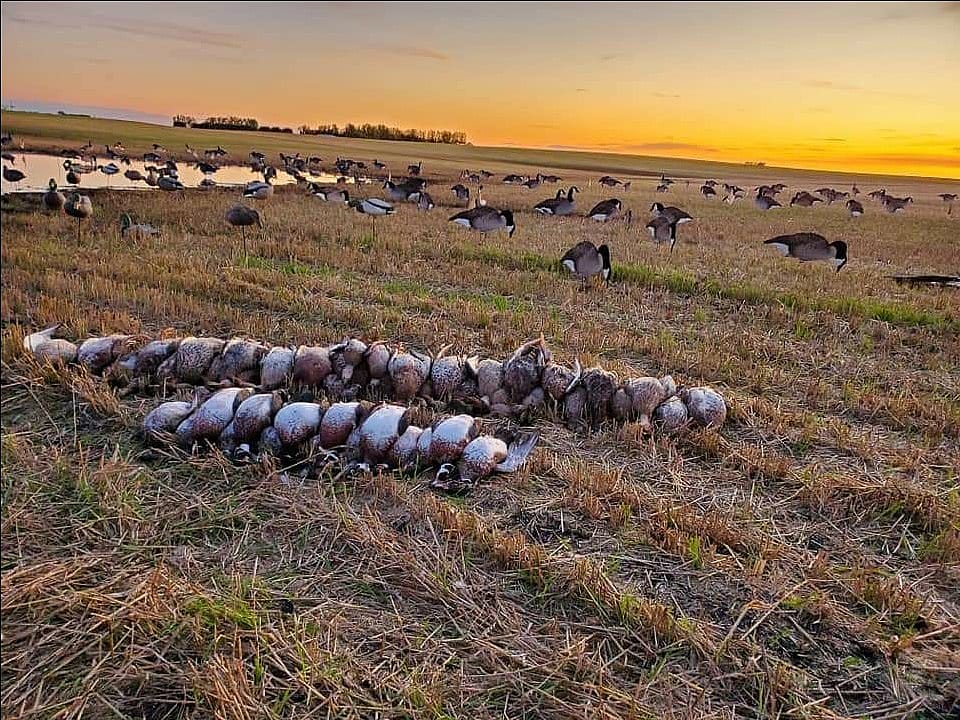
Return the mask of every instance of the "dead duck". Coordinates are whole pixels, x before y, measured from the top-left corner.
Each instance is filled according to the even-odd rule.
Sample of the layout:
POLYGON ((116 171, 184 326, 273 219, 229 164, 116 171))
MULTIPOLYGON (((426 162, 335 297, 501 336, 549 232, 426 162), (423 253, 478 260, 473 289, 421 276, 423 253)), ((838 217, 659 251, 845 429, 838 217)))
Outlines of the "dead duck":
POLYGON ((490 206, 479 206, 463 211, 450 217, 448 222, 483 233, 506 230, 509 238, 513 236, 516 226, 512 212, 508 210, 499 210, 490 206))
POLYGON ((840 271, 847 262, 847 246, 845 242, 839 241, 828 243, 825 237, 816 233, 808 232, 800 232, 792 234, 782 235, 766 240, 763 244, 772 246, 784 256, 793 257, 802 262, 817 261, 828 261, 836 268, 836 272, 840 271))
POLYGON ((433 360, 431 356, 420 353, 414 350, 407 352, 402 344, 388 361, 387 371, 390 376, 395 399, 402 401, 409 401, 417 395, 430 377, 430 373, 433 360))
POLYGON ((652 415, 652 425, 660 432, 668 434, 674 434, 685 428, 689 421, 689 414, 686 406, 679 396, 673 395, 656 407, 652 415))
POLYGON ((62 338, 53 338, 54 333, 62 326, 58 323, 43 330, 27 335, 23 341, 23 348, 32 354, 41 363, 48 362, 55 364, 68 364, 74 362, 77 357, 78 349, 75 344, 62 338))
POLYGON ((555 197, 540 202, 534 207, 534 211, 540 214, 556 216, 565 216, 573 214, 575 210, 575 204, 574 193, 579 192, 578 186, 571 186, 564 195, 563 189, 559 189, 555 197))
POLYGON ((92 202, 89 196, 76 193, 72 193, 65 203, 64 208, 65 213, 69 216, 77 219, 77 243, 79 246, 81 234, 81 222, 85 219, 92 217, 94 211, 92 202))
POLYGON ((583 287, 592 277, 599 276, 605 284, 609 285, 611 274, 611 265, 609 247, 605 244, 598 246, 589 241, 581 241, 567 251, 561 259, 561 264, 580 280, 583 287))
POLYGON ((535 433, 518 435, 509 446, 501 439, 487 435, 479 435, 465 445, 457 462, 444 463, 440 466, 434 480, 430 483, 432 487, 449 491, 462 491, 470 488, 479 480, 495 473, 513 473, 520 469, 526 461, 538 442, 540 436, 535 433))
POLYGON ((543 335, 538 338, 527 342, 520 346, 503 364, 503 371, 502 384, 512 402, 523 403, 531 393, 538 388, 543 370, 551 358, 551 354, 546 345, 543 335))
POLYGON ((614 198, 601 201, 598 203, 588 212, 586 217, 598 222, 606 222, 621 216, 622 210, 622 202, 618 199, 614 198))
POLYGON ((59 213, 64 207, 66 200, 65 196, 57 189, 57 184, 55 180, 51 178, 48 182, 48 190, 42 195, 42 202, 43 206, 46 210, 59 213))
POLYGON ((686 408, 690 418, 696 424, 709 428, 718 428, 722 426, 726 418, 727 410, 723 397, 710 387, 695 387, 681 390, 679 396, 686 408))

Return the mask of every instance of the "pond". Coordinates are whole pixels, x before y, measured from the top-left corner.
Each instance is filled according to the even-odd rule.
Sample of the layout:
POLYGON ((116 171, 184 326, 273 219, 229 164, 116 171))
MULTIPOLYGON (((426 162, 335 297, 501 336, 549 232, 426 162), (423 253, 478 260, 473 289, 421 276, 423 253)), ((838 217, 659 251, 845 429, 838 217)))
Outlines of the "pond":
MULTIPOLYGON (((106 188, 118 190, 156 190, 141 180, 131 180, 124 176, 124 171, 135 170, 146 176, 145 162, 131 159, 130 165, 115 162, 121 171, 113 175, 108 175, 98 170, 81 173, 79 185, 69 185, 66 180, 67 171, 64 166, 65 159, 55 155, 25 153, 18 153, 14 164, 4 159, 3 166, 25 172, 26 178, 15 184, 2 179, 2 193, 46 191, 49 179, 53 178, 63 190, 106 188)), ((211 179, 220 187, 240 187, 253 180, 263 180, 262 174, 254 171, 248 166, 230 165, 221 166, 214 174, 205 175, 193 164, 178 162, 178 179, 188 188, 198 187, 203 179, 211 179)), ((316 174, 303 173, 312 183, 335 184, 338 176, 320 171, 316 174)), ((296 182, 293 176, 278 168, 277 177, 272 180, 274 185, 283 185, 296 182)), ((73 160, 73 164, 87 166, 90 162, 73 160)), ((107 165, 112 161, 102 160, 98 164, 107 165)), ((353 183, 353 179, 349 177, 348 182, 353 183)))

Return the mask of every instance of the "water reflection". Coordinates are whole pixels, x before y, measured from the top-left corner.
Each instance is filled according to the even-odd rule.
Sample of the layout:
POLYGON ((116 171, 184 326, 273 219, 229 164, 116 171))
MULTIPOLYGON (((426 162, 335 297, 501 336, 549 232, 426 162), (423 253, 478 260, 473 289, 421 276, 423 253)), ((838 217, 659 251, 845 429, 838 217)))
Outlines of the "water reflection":
MULTIPOLYGON (((4 161, 4 165, 12 169, 17 169, 26 174, 26 178, 18 183, 12 183, 2 179, 2 193, 15 192, 39 192, 46 191, 49 179, 53 178, 63 190, 77 188, 106 188, 118 190, 154 190, 143 179, 130 179, 124 173, 146 177, 148 164, 132 159, 130 165, 115 163, 119 171, 111 176, 95 169, 86 161, 69 161, 75 165, 91 172, 79 173, 79 185, 68 183, 68 171, 64 166, 64 158, 52 155, 24 153, 16 155, 15 163, 4 161)), ((204 174, 193 164, 178 161, 178 178, 185 187, 192 188, 200 187, 205 180, 208 186, 210 181, 221 187, 240 187, 253 180, 263 180, 262 173, 253 171, 249 166, 222 166, 215 173, 204 174)), ((337 182, 337 175, 320 172, 304 172, 304 177, 311 182, 333 184, 337 182)), ((271 182, 276 185, 295 183, 295 177, 278 168, 277 176, 271 182)), ((352 183, 354 179, 350 178, 346 181, 352 183)), ((103 161, 102 165, 111 165, 103 161)), ((163 163, 154 163, 157 167, 163 163)))

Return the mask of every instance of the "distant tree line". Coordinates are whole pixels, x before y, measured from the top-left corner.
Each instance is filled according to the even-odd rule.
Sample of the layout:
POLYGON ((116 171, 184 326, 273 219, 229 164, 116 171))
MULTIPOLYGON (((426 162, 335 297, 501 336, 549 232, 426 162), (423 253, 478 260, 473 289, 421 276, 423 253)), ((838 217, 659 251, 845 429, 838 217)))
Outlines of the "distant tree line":
POLYGON ((463 132, 444 130, 401 129, 380 124, 367 123, 359 124, 348 123, 342 127, 335 124, 321 124, 314 128, 304 125, 298 128, 299 133, 303 135, 329 135, 341 137, 402 141, 407 141, 462 145, 467 143, 467 135, 463 132))
MULTIPOLYGON (((461 145, 467 144, 467 133, 447 130, 432 130, 404 129, 378 124, 365 123, 361 124, 349 123, 343 126, 332 124, 321 124, 314 128, 302 124, 296 131, 303 135, 329 135, 341 137, 420 142, 461 145)), ((231 116, 227 117, 209 117, 201 121, 191 116, 179 114, 172 118, 174 127, 190 127, 200 129, 233 130, 258 130, 264 132, 271 132, 293 134, 293 128, 277 126, 260 126, 256 119, 231 116)))

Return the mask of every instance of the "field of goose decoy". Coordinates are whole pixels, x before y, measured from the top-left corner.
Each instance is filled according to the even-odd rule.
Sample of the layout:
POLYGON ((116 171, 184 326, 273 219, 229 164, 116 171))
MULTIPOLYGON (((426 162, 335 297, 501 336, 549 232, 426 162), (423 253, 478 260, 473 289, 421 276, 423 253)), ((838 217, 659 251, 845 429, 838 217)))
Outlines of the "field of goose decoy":
MULTIPOLYGON (((27 718, 503 718, 948 718, 960 703, 960 296, 955 286, 960 229, 949 199, 958 183, 701 164, 589 166, 579 154, 430 147, 404 143, 282 139, 294 147, 266 148, 244 133, 221 133, 207 146, 275 169, 254 186, 143 190, 79 189, 56 177, 62 199, 5 186, 2 211, 3 716, 27 718), (312 180, 309 166, 351 182, 312 180)), ((157 152, 215 179, 220 156, 183 157, 167 129, 159 139, 117 138, 130 155, 157 152)), ((55 154, 82 144, 55 134, 34 148, 55 154)), ((16 151, 16 167, 39 189, 52 178, 32 178, 30 155, 16 151)))

